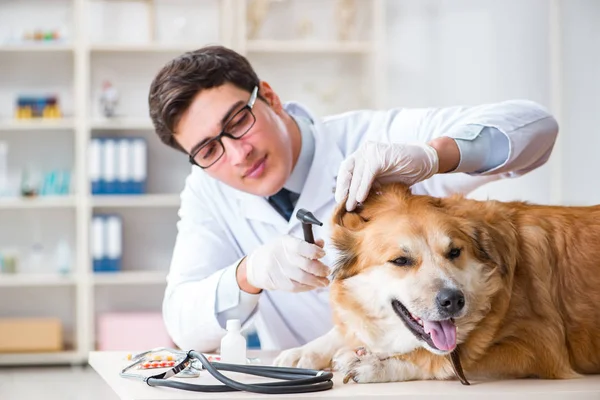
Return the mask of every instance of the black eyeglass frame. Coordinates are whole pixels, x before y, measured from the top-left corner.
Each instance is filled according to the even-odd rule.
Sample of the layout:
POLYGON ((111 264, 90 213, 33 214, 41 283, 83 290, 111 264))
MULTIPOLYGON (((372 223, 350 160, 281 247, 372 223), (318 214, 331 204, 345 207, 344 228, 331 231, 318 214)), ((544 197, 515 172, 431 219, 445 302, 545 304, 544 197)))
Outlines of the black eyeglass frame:
POLYGON ((222 138, 225 137, 235 140, 242 138, 254 125, 256 121, 256 117, 252 110, 258 95, 258 86, 255 86, 247 103, 224 123, 224 129, 217 135, 209 140, 201 146, 197 148, 194 152, 189 154, 189 162, 193 165, 195 165, 203 169, 206 169, 210 167, 220 160, 225 153, 225 148, 222 142, 222 138), (235 119, 240 113, 245 112, 245 109, 249 111, 252 118, 252 122, 246 131, 236 137, 226 131, 227 127, 231 121, 235 119), (197 163, 195 159, 196 155, 205 147, 215 142, 215 141, 222 147, 222 151, 219 157, 210 164, 206 166, 202 166, 197 163))

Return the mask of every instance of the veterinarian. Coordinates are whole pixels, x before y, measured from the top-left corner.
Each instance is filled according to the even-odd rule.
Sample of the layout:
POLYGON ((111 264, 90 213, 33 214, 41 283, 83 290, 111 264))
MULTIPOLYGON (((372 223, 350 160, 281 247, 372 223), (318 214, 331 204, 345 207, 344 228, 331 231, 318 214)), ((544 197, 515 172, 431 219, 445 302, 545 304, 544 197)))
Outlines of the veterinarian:
POLYGON ((551 154, 558 131, 557 121, 544 109, 532 101, 512 101, 468 107, 417 109, 361 110, 320 118, 301 104, 282 102, 273 88, 259 77, 245 58, 229 49, 215 46, 203 48, 177 57, 161 69, 150 86, 149 107, 155 129, 161 141, 189 158, 192 166, 181 195, 178 229, 163 305, 165 325, 174 342, 183 349, 212 352, 219 346, 227 319, 240 319, 246 324, 253 320, 263 349, 283 349, 301 345, 327 332, 332 325, 328 301, 328 272, 335 260, 335 251, 327 241, 330 216, 335 206, 343 201, 349 211, 366 198, 374 181, 402 181, 411 185, 414 193, 445 196, 455 192, 467 193, 488 182, 523 175, 543 165, 551 154), (318 246, 304 242, 301 227, 293 212, 300 207, 310 211, 325 224, 315 228, 318 246))

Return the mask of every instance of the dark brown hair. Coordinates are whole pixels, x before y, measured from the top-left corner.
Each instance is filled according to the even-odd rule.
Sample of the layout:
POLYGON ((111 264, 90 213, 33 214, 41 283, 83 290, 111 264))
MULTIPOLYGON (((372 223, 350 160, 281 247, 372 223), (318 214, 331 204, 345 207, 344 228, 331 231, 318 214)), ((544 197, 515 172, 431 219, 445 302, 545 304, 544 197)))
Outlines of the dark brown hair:
POLYGON ((156 132, 162 142, 175 149, 185 153, 173 136, 175 127, 178 123, 182 115, 188 108, 195 97, 201 90, 219 86, 230 83, 241 89, 251 92, 255 86, 259 85, 259 78, 251 65, 246 58, 234 51, 225 47, 216 45, 201 48, 197 50, 185 53, 168 62, 157 74, 151 83, 148 100, 150 116, 156 132))

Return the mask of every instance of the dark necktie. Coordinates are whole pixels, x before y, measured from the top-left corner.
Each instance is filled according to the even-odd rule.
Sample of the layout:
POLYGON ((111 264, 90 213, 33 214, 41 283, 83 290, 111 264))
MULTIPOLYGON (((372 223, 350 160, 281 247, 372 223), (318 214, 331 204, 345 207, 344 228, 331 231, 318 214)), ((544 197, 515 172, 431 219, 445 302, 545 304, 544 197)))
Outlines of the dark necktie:
POLYGON ((294 199, 298 195, 284 188, 279 191, 268 199, 269 203, 288 221, 289 221, 294 209, 293 197, 294 199))

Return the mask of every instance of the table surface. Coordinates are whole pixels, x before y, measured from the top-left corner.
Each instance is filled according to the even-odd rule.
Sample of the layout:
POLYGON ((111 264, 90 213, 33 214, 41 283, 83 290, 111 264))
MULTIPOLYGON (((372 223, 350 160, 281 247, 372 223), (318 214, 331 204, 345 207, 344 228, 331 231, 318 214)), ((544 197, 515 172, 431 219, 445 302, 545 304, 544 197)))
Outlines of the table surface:
MULTIPOLYGON (((510 400, 541 398, 545 400, 564 399, 600 399, 600 374, 572 380, 518 380, 479 382, 471 381, 471 386, 464 386, 458 381, 422 381, 370 384, 342 383, 342 377, 334 376, 334 387, 327 391, 303 394, 277 395, 268 395, 245 392, 203 393, 160 387, 151 387, 139 380, 124 378, 119 375, 120 370, 131 362, 126 360, 127 352, 90 352, 89 363, 117 394, 122 400, 169 400, 202 399, 276 398, 287 397, 304 399, 333 398, 370 398, 374 397, 413 398, 417 395, 419 399, 454 399, 458 400, 475 399, 505 399, 510 396, 510 400)), ((200 378, 170 378, 176 380, 198 384, 220 384, 208 372, 202 371, 200 378)), ((275 354, 262 352, 249 352, 248 357, 259 357, 262 363, 269 365, 275 354)), ((224 372, 224 374, 242 382, 257 382, 266 379, 224 372)), ((129 372, 148 372, 150 376, 165 370, 151 370, 141 371, 133 369, 129 372)))

